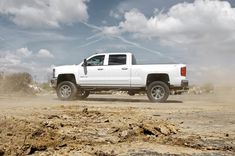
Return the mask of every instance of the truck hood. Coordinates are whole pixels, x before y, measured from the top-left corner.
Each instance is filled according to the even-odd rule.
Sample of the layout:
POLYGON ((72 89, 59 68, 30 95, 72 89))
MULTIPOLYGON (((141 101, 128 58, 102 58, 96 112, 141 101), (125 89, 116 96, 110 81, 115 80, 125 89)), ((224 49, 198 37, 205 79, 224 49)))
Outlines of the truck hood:
POLYGON ((55 71, 55 77, 56 77, 60 74, 73 74, 74 72, 78 70, 78 65, 62 65, 64 66, 60 66, 54 67, 55 71))

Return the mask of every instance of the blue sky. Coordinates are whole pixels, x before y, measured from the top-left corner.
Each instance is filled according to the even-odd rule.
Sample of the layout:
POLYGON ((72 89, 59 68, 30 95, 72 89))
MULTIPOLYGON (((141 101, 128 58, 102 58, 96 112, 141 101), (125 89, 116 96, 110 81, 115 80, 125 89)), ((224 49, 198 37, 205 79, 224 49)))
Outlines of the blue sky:
POLYGON ((235 65, 234 61, 235 39, 235 1, 189 0, 103 0, 23 0, 19 1, 13 0, 0 0, 0 70, 6 72, 26 71, 37 77, 37 81, 45 81, 50 77, 51 67, 66 64, 77 64, 86 57, 97 52, 115 52, 124 51, 133 52, 136 56, 138 62, 142 64, 159 63, 187 63, 189 74, 189 78, 192 83, 221 82, 226 78, 226 82, 234 83, 234 71, 235 65))

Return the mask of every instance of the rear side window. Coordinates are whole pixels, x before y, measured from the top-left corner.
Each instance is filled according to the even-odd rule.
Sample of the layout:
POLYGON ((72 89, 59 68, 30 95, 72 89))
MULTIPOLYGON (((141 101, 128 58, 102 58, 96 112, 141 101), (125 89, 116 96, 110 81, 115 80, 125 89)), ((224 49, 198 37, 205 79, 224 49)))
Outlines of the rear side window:
POLYGON ((109 58, 108 65, 125 65, 126 63, 126 55, 109 55, 109 58))

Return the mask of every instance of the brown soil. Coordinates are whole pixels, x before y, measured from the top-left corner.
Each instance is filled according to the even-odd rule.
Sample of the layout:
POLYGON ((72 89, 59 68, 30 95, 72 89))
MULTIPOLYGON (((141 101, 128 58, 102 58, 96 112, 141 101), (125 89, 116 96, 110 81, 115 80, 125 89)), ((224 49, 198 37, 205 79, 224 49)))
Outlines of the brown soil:
POLYGON ((138 96, 131 97, 127 95, 92 95, 87 100, 66 102, 60 101, 53 95, 40 95, 37 97, 17 97, 4 95, 0 96, 0 155, 97 155, 101 156, 122 155, 205 155, 235 155, 235 106, 233 93, 221 93, 201 95, 192 95, 172 96, 167 103, 161 104, 154 104, 149 102, 145 96, 138 96))

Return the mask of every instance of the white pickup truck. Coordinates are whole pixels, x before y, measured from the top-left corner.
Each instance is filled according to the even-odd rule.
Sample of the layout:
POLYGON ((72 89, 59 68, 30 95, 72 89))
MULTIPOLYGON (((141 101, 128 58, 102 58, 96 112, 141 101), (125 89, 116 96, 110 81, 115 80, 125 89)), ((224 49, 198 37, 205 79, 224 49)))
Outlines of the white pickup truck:
POLYGON ((51 81, 51 85, 56 89, 58 98, 62 100, 72 100, 76 98, 83 99, 87 98, 91 91, 118 90, 123 91, 127 91, 129 95, 135 95, 136 93, 145 91, 150 101, 155 102, 165 102, 169 95, 171 90, 183 90, 188 88, 188 81, 186 78, 186 65, 182 64, 164 64, 142 65, 137 65, 135 57, 132 53, 101 53, 90 56, 78 65, 70 65, 60 66, 53 68, 53 77, 51 81))

